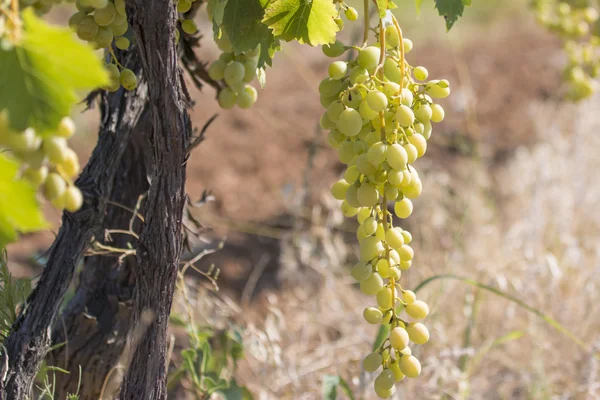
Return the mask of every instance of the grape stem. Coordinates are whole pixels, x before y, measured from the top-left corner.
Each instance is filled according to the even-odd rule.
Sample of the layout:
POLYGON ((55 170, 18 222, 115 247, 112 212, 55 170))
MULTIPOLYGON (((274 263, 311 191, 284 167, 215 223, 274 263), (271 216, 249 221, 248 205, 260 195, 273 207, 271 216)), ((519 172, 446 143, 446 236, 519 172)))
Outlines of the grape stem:
POLYGON ((400 68, 401 72, 400 83, 400 93, 401 93, 404 81, 405 73, 405 51, 402 31, 396 18, 392 14, 393 23, 398 32, 399 37, 400 53, 400 68))
POLYGON ((108 47, 109 54, 110 53, 113 60, 121 69, 125 69, 126 68, 122 66, 118 60, 113 50, 112 45, 108 47))
POLYGON ((364 0, 363 7, 364 11, 364 27, 363 42, 363 46, 364 48, 367 44, 369 36, 369 0, 364 0))

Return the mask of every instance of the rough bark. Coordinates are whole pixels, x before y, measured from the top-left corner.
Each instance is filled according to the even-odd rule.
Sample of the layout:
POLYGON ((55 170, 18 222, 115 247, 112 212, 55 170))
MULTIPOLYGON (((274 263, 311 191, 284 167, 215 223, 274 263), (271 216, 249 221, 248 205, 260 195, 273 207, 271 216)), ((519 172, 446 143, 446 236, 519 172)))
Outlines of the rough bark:
POLYGON ((85 200, 82 208, 75 213, 64 212, 60 230, 48 254, 48 261, 36 287, 28 299, 26 307, 13 326, 9 336, 4 343, 6 350, 2 355, 2 365, 8 365, 7 374, 0 383, 0 399, 18 400, 25 399, 31 390, 33 380, 48 350, 51 340, 51 330, 65 293, 72 280, 76 267, 95 236, 102 235, 101 229, 116 174, 120 166, 121 157, 127 146, 132 129, 136 125, 145 105, 146 86, 142 84, 135 92, 125 94, 119 93, 101 96, 100 106, 103 118, 97 145, 88 163, 76 183, 84 195, 85 200))
MULTIPOLYGON (((119 262, 116 256, 97 255, 86 258, 75 294, 56 322, 52 334, 53 345, 62 345, 48 354, 47 364, 67 370, 69 374, 55 373, 55 397, 62 400, 70 393, 78 392, 81 400, 96 400, 100 398, 111 398, 121 385, 122 372, 117 366, 125 347, 126 339, 132 329, 132 307, 135 281, 133 277, 133 265, 136 257, 130 256, 119 262), (80 367, 82 374, 79 383, 80 367)), ((150 130, 149 114, 145 113, 136 127, 122 159, 113 186, 112 202, 134 210, 138 198, 148 191, 148 183, 145 162, 147 143, 147 134, 150 130)), ((128 230, 133 215, 130 211, 113 204, 108 206, 102 230, 111 229, 128 230)), ((130 235, 113 233, 110 245, 119 248, 136 247, 138 241, 130 235)), ((139 231, 139 220, 135 218, 134 231, 139 231)))
POLYGON ((182 75, 178 65, 175 36, 177 14, 172 0, 130 0, 127 5, 149 90, 152 127, 150 136, 152 168, 150 187, 143 212, 145 219, 138 243, 137 256, 134 272, 136 280, 134 311, 135 324, 146 328, 129 338, 133 352, 121 390, 121 400, 132 399, 166 399, 166 376, 167 328, 182 247, 182 214, 185 201, 185 166, 187 159, 187 148, 191 134, 190 120, 186 109, 189 100, 185 94, 182 75))

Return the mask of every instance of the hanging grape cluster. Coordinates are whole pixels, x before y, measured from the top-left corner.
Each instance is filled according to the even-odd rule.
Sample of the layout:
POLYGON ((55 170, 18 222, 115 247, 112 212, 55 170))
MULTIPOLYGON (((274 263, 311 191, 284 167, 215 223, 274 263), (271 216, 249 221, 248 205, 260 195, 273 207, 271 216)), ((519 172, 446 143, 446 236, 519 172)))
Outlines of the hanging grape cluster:
POLYGON ((546 0, 534 0, 532 4, 540 23, 564 39, 564 46, 568 59, 564 72, 564 76, 569 85, 568 97, 574 100, 579 100, 591 96, 597 89, 597 80, 600 76, 600 25, 598 7, 596 0, 572 0, 568 1, 546 0))
POLYGON ((67 140, 75 133, 75 126, 72 120, 68 117, 63 118, 55 132, 41 136, 36 133, 33 128, 28 128, 22 132, 16 132, 9 128, 9 116, 4 110, 0 115, 0 152, 7 150, 8 154, 16 159, 23 166, 21 178, 28 180, 33 186, 41 188, 43 195, 55 208, 72 212, 77 211, 83 203, 83 197, 81 192, 73 183, 73 178, 80 172, 80 166, 77 154, 68 145, 67 140))
POLYGON ((342 179, 332 185, 332 195, 341 202, 341 210, 346 217, 356 217, 360 225, 356 233, 360 246, 360 259, 350 272, 365 294, 375 296, 376 304, 364 310, 363 316, 368 323, 389 325, 389 338, 379 348, 364 359, 363 366, 369 372, 381 371, 375 380, 375 391, 382 399, 391 396, 394 384, 407 377, 415 379, 421 372, 420 362, 411 352, 410 344, 425 344, 430 336, 425 325, 419 322, 429 314, 429 306, 400 284, 402 273, 412 267, 414 254, 411 233, 395 225, 392 213, 388 211, 388 203, 393 202, 393 212, 400 220, 409 217, 414 209, 412 201, 422 193, 422 181, 413 163, 425 154, 428 140, 432 133, 432 124, 444 120, 444 109, 433 100, 447 97, 450 93, 448 80, 428 80, 428 70, 422 66, 412 67, 403 58, 412 48, 412 42, 404 38, 395 18, 392 22, 380 21, 376 43, 359 47, 348 47, 339 41, 323 47, 323 52, 330 57, 339 57, 350 49, 358 49, 358 56, 350 61, 334 61, 329 67, 329 76, 319 84, 320 102, 327 109, 319 121, 323 129, 329 130, 327 141, 337 150, 340 161, 347 165, 342 179))

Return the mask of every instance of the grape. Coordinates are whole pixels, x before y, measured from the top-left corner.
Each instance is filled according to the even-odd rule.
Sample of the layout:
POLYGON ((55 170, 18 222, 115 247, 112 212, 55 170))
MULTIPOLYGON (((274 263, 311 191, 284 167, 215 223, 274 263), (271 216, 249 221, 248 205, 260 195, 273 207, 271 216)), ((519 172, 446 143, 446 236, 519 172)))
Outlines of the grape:
POLYGON ((125 21, 121 23, 117 23, 116 24, 117 20, 116 18, 114 23, 110 25, 111 30, 112 29, 114 37, 115 36, 120 36, 125 34, 128 30, 128 23, 125 19, 125 21))
POLYGON ((190 19, 186 19, 181 22, 181 27, 183 31, 187 34, 191 35, 196 33, 198 29, 196 24, 194 21, 190 19))
POLYGON ((360 51, 358 58, 358 62, 361 67, 366 69, 370 69, 374 68, 378 65, 380 56, 380 48, 373 46, 368 46, 360 51))
POLYGON ((386 160, 387 156, 388 146, 381 142, 377 142, 370 147, 367 154, 368 159, 375 167, 381 164, 386 160))
MULTIPOLYGON (((362 208, 362 204, 359 202, 357 192, 358 194, 358 188, 357 184, 354 184, 350 186, 346 192, 346 201, 352 206, 358 208, 362 208)), ((366 234, 366 232, 365 231, 365 236, 370 236, 366 234)))
POLYGON ((410 340, 416 344, 425 344, 429 340, 430 336, 429 332, 426 326, 421 323, 417 322, 418 323, 410 323, 406 328, 410 338, 410 340))
POLYGON ((371 324, 380 324, 383 316, 382 312, 378 309, 374 307, 367 307, 363 312, 363 316, 366 321, 371 324))
POLYGON ((137 86, 137 78, 135 74, 132 70, 125 68, 121 70, 120 79, 121 84, 125 89, 130 91, 134 90, 137 86))
POLYGON ((385 94, 379 91, 370 91, 366 97, 367 103, 372 110, 376 112, 380 112, 384 110, 387 106, 388 102, 387 98, 385 94))
POLYGON ((362 127, 362 119, 358 111, 350 108, 347 108, 340 113, 339 118, 337 122, 337 129, 341 132, 348 136, 353 136, 357 135, 360 131, 362 127))
POLYGON ((374 389, 376 395, 382 399, 386 399, 392 396, 393 393, 391 387, 390 389, 386 389, 382 387, 378 386, 375 386, 374 389))
POLYGON ((413 208, 412 202, 407 198, 405 198, 400 201, 396 202, 394 206, 394 211, 396 215, 400 218, 407 218, 412 214, 413 208))
POLYGON ((405 328, 397 327, 391 331, 390 336, 390 344, 397 350, 401 350, 408 346, 409 342, 409 335, 405 328))
POLYGON ((369 261, 378 256, 381 255, 384 250, 384 247, 380 239, 373 236, 369 236, 363 241, 360 246, 360 259, 363 261, 369 261))
POLYGON ((328 70, 330 78, 338 80, 343 78, 345 75, 347 71, 347 63, 343 61, 335 61, 330 65, 328 70))
POLYGON ((60 164, 65 161, 67 154, 67 144, 65 139, 60 137, 49 137, 43 140, 42 149, 44 153, 52 163, 60 164))
POLYGON ((404 239, 402 235, 402 230, 399 228, 394 227, 394 228, 389 229, 386 233, 386 241, 392 248, 396 249, 402 247, 404 244, 404 239))
POLYGON ((109 1, 107 0, 87 0, 86 2, 89 6, 94 8, 95 9, 102 9, 106 7, 109 3, 109 1))
MULTIPOLYGON (((373 273, 365 280, 360 283, 360 288, 363 293, 369 295, 375 295, 384 284, 381 276, 377 273, 373 273)), ((369 239, 372 237, 367 237, 369 238, 365 238, 361 244, 369 239)))
POLYGON ((355 109, 360 106, 362 100, 362 96, 360 92, 356 89, 351 89, 353 90, 349 90, 345 91, 342 97, 342 103, 346 106, 350 108, 354 108, 355 109))
POLYGON ((388 369, 384 369, 378 377, 376 378, 374 383, 375 387, 381 389, 386 390, 390 390, 393 386, 395 382, 394 374, 388 369))
POLYGON ((327 109, 327 115, 332 122, 337 123, 339 119, 340 114, 344 111, 344 106, 341 101, 338 100, 331 103, 327 109))
POLYGON ((358 281, 359 282, 363 281, 370 277, 371 274, 373 273, 371 265, 368 263, 362 262, 358 262, 353 268, 351 273, 352 277, 358 281))
POLYGON ((364 230, 368 237, 372 235, 376 232, 378 224, 376 219, 373 217, 369 217, 364 221, 362 225, 364 230))
POLYGON ((342 82, 330 78, 326 78, 320 82, 319 87, 319 94, 326 96, 333 96, 337 97, 342 89, 342 82))
POLYGON ((78 31, 78 27, 81 21, 87 17, 87 14, 83 12, 79 11, 80 12, 77 12, 71 16, 68 22, 69 27, 74 31, 78 31))
POLYGON ((177 12, 182 14, 187 12, 191 9, 192 5, 192 2, 189 0, 178 0, 177 3, 177 12))
POLYGON ((110 46, 113 40, 113 33, 112 29, 108 27, 100 26, 96 35, 94 38, 94 41, 98 48, 105 48, 110 46))
POLYGON ((412 303, 416 300, 416 296, 414 292, 409 290, 404 290, 402 293, 402 298, 407 304, 411 304, 412 303))
POLYGON ((344 135, 340 132, 336 130, 332 130, 327 136, 327 140, 331 147, 335 149, 340 147, 346 140, 346 136, 344 135))
POLYGON ((406 307, 406 311, 408 315, 418 320, 423 319, 429 314, 429 309, 428 305, 424 302, 420 300, 417 300, 410 304, 406 307))
POLYGON ((99 27, 92 16, 87 16, 81 20, 77 27, 77 34, 80 39, 88 41, 92 41, 95 37, 98 32, 99 27))
POLYGON ((338 40, 336 40, 336 42, 332 44, 323 45, 322 48, 323 53, 327 56, 333 58, 341 56, 346 50, 346 48, 344 44, 338 40))
POLYGON ((375 235, 379 240, 384 241, 385 239, 385 230, 383 226, 384 225, 380 223, 376 231, 375 235))
POLYGON ((426 80, 428 77, 428 72, 426 68, 421 66, 419 66, 415 68, 413 72, 415 77, 415 79, 422 81, 426 80))
POLYGON ((370 354, 363 360, 363 368, 368 372, 373 372, 380 368, 381 367, 383 360, 382 356, 378 352, 374 352, 370 354))
POLYGON ((344 178, 347 182, 352 183, 354 183, 359 177, 359 173, 357 167, 354 165, 348 167, 344 174, 344 178))
POLYGON ((413 112, 410 108, 405 105, 400 105, 397 110, 396 114, 396 118, 399 124, 403 126, 409 126, 413 124, 415 119, 415 116, 413 112))
POLYGON ((236 104, 242 109, 246 109, 252 106, 256 102, 257 98, 257 93, 256 89, 252 86, 246 85, 243 91, 239 93, 236 100, 236 104))
POLYGON ((6 137, 6 141, 9 147, 11 147, 14 151, 18 152, 27 153, 33 152, 38 149, 40 144, 40 140, 37 136, 35 132, 32 128, 28 128, 21 132, 14 132, 8 131, 6 137))
POLYGON ((331 189, 331 192, 334 198, 338 200, 344 200, 346 197, 346 193, 350 185, 347 181, 343 180, 340 180, 333 184, 333 185, 331 189))
POLYGON ((245 70, 245 74, 243 80, 244 82, 248 83, 252 81, 256 76, 256 72, 258 64, 258 59, 256 58, 253 58, 243 61, 243 63, 245 70))
POLYGON ((421 104, 416 110, 414 114, 417 119, 422 122, 427 122, 431 120, 432 116, 432 111, 431 107, 427 104, 421 104))
POLYGON ((403 40, 403 44, 405 53, 409 53, 412 49, 413 47, 413 43, 410 39, 404 38, 403 40))
POLYGON ((421 135, 419 134, 415 134, 413 135, 408 137, 408 139, 409 143, 413 145, 415 148, 417 152, 417 157, 421 157, 426 153, 427 147, 427 142, 425 138, 421 135))
POLYGON ((404 196, 410 199, 413 199, 418 197, 421 193, 423 188, 420 179, 415 179, 407 186, 402 189, 403 191, 404 196))
MULTIPOLYGON (((416 147, 411 143, 409 143, 403 146, 407 154, 408 159, 408 163, 413 163, 418 157, 418 151, 416 147)), ((410 182, 409 180, 407 184, 410 182)))
POLYGON ((391 267, 389 271, 389 277, 394 279, 399 280, 401 276, 401 271, 396 267, 391 267))
POLYGON ((381 276, 385 278, 389 277, 389 273, 390 267, 388 260, 384 259, 381 259, 377 262, 376 267, 377 271, 381 276))
POLYGON ((75 131, 75 125, 73 121, 70 117, 64 117, 60 122, 57 128, 56 132, 56 136, 57 136, 69 139, 74 133, 75 131))
POLYGON ((70 212, 74 212, 80 209, 83 203, 83 196, 81 192, 78 188, 74 186, 69 186, 65 191, 62 197, 65 209, 70 212))
POLYGON ((443 98, 447 97, 450 93, 450 88, 442 81, 431 81, 426 84, 425 92, 434 98, 443 98))
POLYGON ((353 7, 349 7, 345 10, 345 14, 346 18, 350 21, 354 21, 357 20, 358 16, 358 14, 357 10, 353 7))
POLYGON ((227 87, 226 87, 219 92, 218 97, 218 101, 221 108, 225 109, 229 109, 233 108, 236 103, 237 97, 236 93, 231 89, 227 87))
POLYGON ((438 123, 442 121, 443 120, 445 116, 445 112, 442 106, 438 104, 432 104, 431 106, 432 112, 431 121, 438 123))
POLYGON ((365 153, 367 149, 366 143, 360 140, 357 140, 353 142, 353 150, 356 155, 359 155, 365 153))
POLYGON ((102 26, 105 27, 111 24, 115 19, 116 13, 116 9, 113 3, 109 2, 105 7, 100 9, 96 9, 93 16, 94 20, 98 26, 102 26))
POLYGON ((126 12, 125 0, 114 0, 114 5, 117 12, 119 14, 122 16, 126 16, 127 15, 126 12))
POLYGON ((414 96, 412 92, 406 88, 402 88, 401 95, 402 99, 401 103, 406 106, 409 107, 413 104, 414 96))
POLYGON ((66 188, 66 184, 63 178, 59 175, 55 173, 49 173, 45 181, 44 194, 47 200, 51 201, 61 196, 65 192, 66 188))
POLYGON ((322 130, 328 130, 335 129, 336 126, 334 122, 330 120, 329 116, 328 118, 326 111, 321 117, 319 121, 319 124, 322 130))
POLYGON ((40 185, 45 181, 48 174, 48 168, 45 166, 41 166, 40 168, 36 168, 30 167, 26 168, 23 173, 23 177, 32 183, 36 187, 40 185))
POLYGON ((346 217, 352 217, 354 216, 358 213, 359 209, 351 206, 347 201, 343 201, 341 207, 342 214, 346 217))
POLYGON ((397 170, 404 170, 408 162, 408 155, 405 149, 401 145, 397 144, 392 144, 394 145, 389 146, 387 152, 387 161, 390 166, 391 167, 397 170))
POLYGON ((64 161, 60 165, 62 172, 69 177, 73 177, 77 175, 80 171, 80 166, 78 156, 72 149, 68 148, 65 150, 65 154, 64 161))
POLYGON ((410 378, 415 378, 419 376, 421 372, 421 365, 417 358, 411 355, 405 355, 400 358, 399 365, 401 370, 403 374, 410 378))
POLYGON ((86 15, 94 11, 94 8, 86 4, 81 0, 76 0, 75 4, 78 11, 85 13, 86 15))
POLYGON ((388 309, 392 308, 393 302, 392 290, 388 287, 383 287, 377 292, 377 296, 376 297, 378 306, 382 309, 388 309))
POLYGON ((389 363, 388 368, 393 372, 394 376, 395 382, 399 382, 403 380, 405 376, 401 371, 399 366, 399 362, 397 360, 393 360, 393 361, 389 363))
POLYGON ((394 25, 390 25, 386 27, 385 32, 385 39, 387 44, 391 47, 398 47, 399 45, 399 33, 395 26, 394 25))
POLYGON ((213 62, 210 66, 208 70, 208 74, 210 78, 216 81, 221 80, 224 78, 224 72, 227 65, 228 64, 224 61, 219 59, 213 62))
POLYGON ((354 152, 354 145, 352 141, 347 141, 343 143, 342 144, 338 150, 338 154, 340 161, 346 164, 350 164, 356 157, 356 155, 354 152))
POLYGON ((350 71, 349 78, 350 82, 353 84, 357 84, 362 83, 368 80, 369 78, 369 72, 364 68, 359 66, 354 68, 350 71))
POLYGON ((411 247, 406 244, 398 249, 397 249, 397 250, 400 257, 403 261, 408 260, 412 260, 414 256, 414 251, 411 247))
POLYGON ((357 220, 359 224, 363 224, 366 220, 368 218, 371 216, 371 209, 366 207, 362 208, 361 209, 357 216, 357 220))
POLYGON ((379 199, 379 194, 376 187, 373 184, 363 183, 358 189, 357 194, 357 198, 360 204, 365 207, 373 207, 378 203, 379 199))
POLYGON ((386 78, 390 81, 395 83, 399 83, 401 79, 401 71, 399 66, 397 62, 390 58, 386 58, 384 62, 384 74, 386 78))
POLYGON ((121 50, 127 50, 130 46, 130 42, 128 38, 120 36, 115 41, 115 46, 121 50))
POLYGON ((341 31, 344 27, 344 21, 340 18, 335 18, 334 21, 338 25, 338 29, 341 31))
POLYGON ((378 113, 371 109, 368 105, 367 100, 363 101, 362 102, 359 107, 359 113, 362 118, 369 121, 374 120, 377 116, 378 118, 378 113))
POLYGON ((242 82, 245 72, 243 64, 237 61, 233 61, 226 66, 224 70, 224 80, 226 84, 230 86, 242 82))

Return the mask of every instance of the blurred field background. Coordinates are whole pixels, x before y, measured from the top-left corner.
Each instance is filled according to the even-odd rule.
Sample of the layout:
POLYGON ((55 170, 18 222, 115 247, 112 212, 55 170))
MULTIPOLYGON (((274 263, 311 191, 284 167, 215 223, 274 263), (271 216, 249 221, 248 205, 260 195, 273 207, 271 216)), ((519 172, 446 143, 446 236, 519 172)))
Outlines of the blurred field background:
MULTIPOLYGON (((413 1, 403 1, 396 13, 405 33, 416 45, 407 58, 412 65, 426 65, 432 78, 448 78, 454 91, 443 103, 447 119, 434 128, 427 155, 417 163, 425 188, 404 228, 412 231, 416 255, 413 267, 403 275, 403 287, 413 288, 429 277, 447 274, 468 278, 510 294, 558 321, 571 333, 565 335, 528 310, 493 293, 449 277, 430 282, 418 292, 433 310, 426 322, 433 336, 428 344, 414 349, 424 368, 421 378, 401 383, 394 399, 600 399, 600 342, 600 135, 600 98, 575 105, 562 100, 561 69, 564 61, 559 42, 537 25, 525 1, 476 0, 449 34, 428 0, 416 21, 413 1)), ((324 134, 315 128, 322 111, 316 91, 330 61, 317 49, 286 45, 267 74, 267 86, 252 110, 219 111, 212 88, 191 92, 197 103, 191 114, 198 128, 215 113, 219 115, 188 164, 188 192, 193 200, 209 189, 216 199, 200 209, 200 219, 213 229, 207 236, 207 247, 227 237, 223 249, 202 259, 204 271, 212 264, 220 269, 219 292, 200 274, 188 276, 190 298, 197 321, 223 328, 241 326, 246 352, 237 374, 259 399, 320 399, 324 375, 338 375, 349 382, 356 398, 372 399, 372 376, 361 372, 360 364, 375 340, 376 328, 363 322, 361 310, 375 300, 360 293, 349 274, 357 249, 354 220, 345 222, 328 190, 343 168, 327 145, 324 134)), ((51 243, 53 232, 31 235, 9 249, 10 267, 16 276, 37 276, 41 267, 32 259, 51 243)), ((95 142, 95 113, 77 115, 80 132, 73 145, 85 160, 95 142)), ((200 56, 208 61, 220 55, 207 34, 200 56)), ((346 22, 346 41, 362 26, 346 22)), ((184 312, 183 299, 178 297, 175 312, 184 312)), ((211 32, 205 17, 200 25, 202 32, 211 32)), ((175 326, 174 337, 186 336, 175 326)), ((175 397, 186 399, 185 389, 175 397)), ((54 223, 59 218, 47 210, 54 223)))

